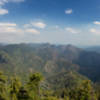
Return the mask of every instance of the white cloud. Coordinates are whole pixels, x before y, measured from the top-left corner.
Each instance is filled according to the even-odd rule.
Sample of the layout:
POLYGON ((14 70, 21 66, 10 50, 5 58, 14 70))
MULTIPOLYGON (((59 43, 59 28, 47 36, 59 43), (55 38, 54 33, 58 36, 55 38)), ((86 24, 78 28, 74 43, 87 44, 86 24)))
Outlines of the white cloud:
POLYGON ((11 43, 17 43, 15 42, 19 43, 25 41, 23 42, 29 41, 33 41, 34 40, 34 36, 40 34, 40 31, 33 28, 20 28, 19 25, 15 24, 17 23, 13 23, 7 22, 9 23, 6 22, 2 23, 4 22, 0 22, 0 42, 6 42, 4 41, 11 43))
POLYGON ((42 22, 32 22, 31 24, 35 27, 43 29, 46 27, 46 24, 42 22))
POLYGON ((4 15, 9 13, 8 9, 5 9, 1 7, 7 3, 11 2, 15 3, 24 2, 24 0, 0 0, 0 15, 4 15))
POLYGON ((20 2, 24 2, 24 0, 0 0, 0 5, 4 5, 5 3, 12 2, 19 3, 20 2))
POLYGON ((100 21, 94 21, 93 23, 97 25, 100 25, 100 21))
POLYGON ((0 27, 13 27, 18 26, 14 23, 0 23, 0 27))
POLYGON ((18 26, 14 23, 0 23, 0 32, 1 34, 6 33, 14 33, 18 34, 21 33, 19 34, 23 33, 23 30, 16 27, 18 26))
POLYGON ((69 27, 68 27, 64 29, 66 30, 66 31, 74 34, 79 33, 80 33, 80 31, 76 29, 69 27))
POLYGON ((3 4, 0 0, 0 5, 4 5, 3 4))
POLYGON ((1 29, 0 27, 0 32, 3 33, 13 33, 17 32, 16 28, 12 27, 2 27, 1 29))
POLYGON ((3 15, 8 14, 8 10, 6 9, 0 8, 0 15, 3 15))
POLYGON ((39 31, 35 29, 29 28, 30 29, 26 29, 25 32, 35 34, 40 34, 40 32, 39 31))
POLYGON ((96 35, 100 35, 100 30, 94 29, 96 28, 91 28, 89 31, 94 34, 96 35))
POLYGON ((73 12, 73 10, 71 9, 67 9, 66 11, 65 9, 65 14, 72 14, 73 12))
POLYGON ((19 35, 22 34, 20 35, 30 33, 35 34, 39 34, 41 33, 37 30, 33 28, 23 28, 25 29, 18 28, 16 23, 4 23, 0 22, 0 32, 1 34, 6 33, 14 33, 15 35, 15 33, 19 35))
POLYGON ((9 1, 7 0, 0 0, 0 5, 3 5, 9 1))
POLYGON ((96 31, 96 29, 92 28, 91 27, 90 32, 95 33, 96 31))

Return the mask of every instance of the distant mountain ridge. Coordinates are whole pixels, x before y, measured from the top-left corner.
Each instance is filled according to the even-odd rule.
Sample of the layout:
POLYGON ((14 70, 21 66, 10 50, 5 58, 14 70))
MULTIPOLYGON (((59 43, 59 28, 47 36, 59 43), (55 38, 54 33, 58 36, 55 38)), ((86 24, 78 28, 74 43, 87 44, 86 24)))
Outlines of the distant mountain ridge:
POLYGON ((91 46, 93 47, 84 48, 89 51, 93 51, 99 53, 100 53, 100 46, 91 46))
POLYGON ((3 70, 7 72, 5 73, 11 74, 15 73, 19 75, 23 75, 33 71, 38 71, 42 73, 47 77, 52 76, 50 75, 55 75, 55 73, 57 73, 67 71, 74 71, 89 78, 90 79, 95 82, 100 81, 100 61, 100 54, 96 52, 90 51, 76 47, 72 45, 60 45, 42 44, 15 44, 11 45, 8 45, 0 46, 0 70, 3 70))

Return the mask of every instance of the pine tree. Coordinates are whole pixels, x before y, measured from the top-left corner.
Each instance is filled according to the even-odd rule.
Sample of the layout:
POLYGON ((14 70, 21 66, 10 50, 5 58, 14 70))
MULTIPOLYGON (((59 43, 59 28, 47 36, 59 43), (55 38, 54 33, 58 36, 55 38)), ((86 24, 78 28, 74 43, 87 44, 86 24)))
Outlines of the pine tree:
POLYGON ((93 96, 92 98, 93 95, 91 95, 92 93, 92 89, 91 82, 89 80, 85 80, 85 82, 84 80, 80 87, 78 91, 78 93, 77 100, 92 100, 93 96))
POLYGON ((7 90, 6 83, 6 77, 2 74, 4 73, 0 72, 0 100, 8 100, 7 90))
POLYGON ((41 81, 43 78, 41 74, 39 73, 35 73, 31 75, 29 79, 29 81, 27 85, 28 90, 30 95, 33 99, 34 100, 39 100, 40 98, 40 86, 39 86, 41 81))
POLYGON ((21 86, 21 82, 20 82, 18 77, 14 76, 16 77, 12 77, 11 79, 10 90, 10 100, 18 100, 17 97, 17 95, 21 86))
POLYGON ((18 99, 19 100, 32 100, 32 99, 29 95, 28 91, 23 87, 21 87, 18 93, 18 97, 17 95, 18 99))

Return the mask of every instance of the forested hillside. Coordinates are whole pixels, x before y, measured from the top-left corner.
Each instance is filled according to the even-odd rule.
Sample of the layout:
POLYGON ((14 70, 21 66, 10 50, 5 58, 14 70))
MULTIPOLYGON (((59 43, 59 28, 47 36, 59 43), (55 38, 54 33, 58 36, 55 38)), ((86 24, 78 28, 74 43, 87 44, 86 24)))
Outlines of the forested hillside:
POLYGON ((52 100, 62 100, 60 99, 67 100, 100 100, 100 89, 99 85, 100 79, 100 63, 99 58, 100 60, 100 54, 96 52, 90 51, 85 50, 71 45, 60 45, 40 44, 17 44, 13 45, 0 45, 0 70, 4 72, 4 74, 0 72, 0 91, 2 91, 0 95, 0 100, 52 100))
POLYGON ((17 45, 1 45, 0 48, 0 69, 4 71, 6 71, 6 73, 11 74, 16 73, 16 74, 24 76, 25 73, 25 75, 29 72, 35 72, 37 71, 43 73, 43 75, 48 76, 50 76, 56 73, 62 72, 65 71, 72 70, 78 72, 83 75, 87 77, 93 81, 95 82, 100 80, 100 71, 99 73, 100 67, 100 63, 99 58, 100 60, 100 54, 96 52, 87 51, 83 49, 81 49, 71 45, 59 45, 41 44, 21 44, 17 45))

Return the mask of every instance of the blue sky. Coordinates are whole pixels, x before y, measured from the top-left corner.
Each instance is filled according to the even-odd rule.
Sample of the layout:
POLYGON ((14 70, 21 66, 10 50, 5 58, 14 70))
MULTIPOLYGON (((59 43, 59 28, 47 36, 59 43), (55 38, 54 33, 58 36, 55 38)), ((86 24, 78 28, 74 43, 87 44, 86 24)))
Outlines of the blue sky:
POLYGON ((48 42, 54 44, 64 44, 83 45, 100 45, 100 0, 0 0, 0 42, 13 43, 23 43, 21 42, 30 43, 34 42, 39 43, 43 43, 48 42))

